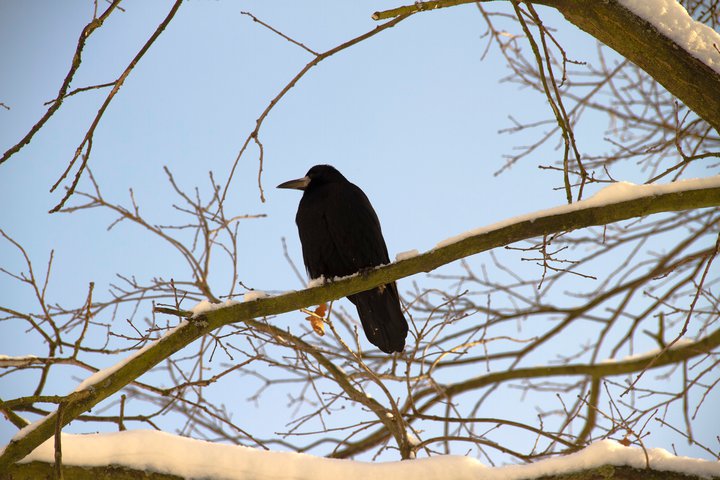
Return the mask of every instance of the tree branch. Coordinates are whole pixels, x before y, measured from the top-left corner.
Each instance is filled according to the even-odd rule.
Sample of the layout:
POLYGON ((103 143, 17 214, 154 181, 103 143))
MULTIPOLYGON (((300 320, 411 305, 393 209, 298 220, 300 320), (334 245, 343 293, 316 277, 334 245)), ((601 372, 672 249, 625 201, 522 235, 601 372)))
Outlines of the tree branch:
MULTIPOLYGON (((553 233, 606 224, 657 213, 720 206, 720 176, 709 178, 704 188, 657 194, 601 205, 592 199, 549 211, 540 215, 503 223, 438 247, 418 256, 380 267, 364 275, 357 275, 321 286, 233 305, 205 313, 186 321, 154 343, 147 346, 113 368, 106 378, 68 395, 63 403, 62 426, 133 381, 156 365, 196 340, 222 326, 242 321, 256 328, 267 324, 253 319, 294 311, 312 305, 316 305, 353 294, 421 272, 427 272, 454 261, 478 253, 523 240, 553 233)), ((5 448, 0 457, 0 472, 20 460, 55 433, 57 411, 21 430, 5 448)))
MULTIPOLYGON (((543 476, 542 480, 653 480, 657 479, 668 480, 708 480, 709 477, 651 469, 639 469, 627 466, 604 465, 600 467, 559 474, 543 476)), ((114 480, 182 480, 183 477, 165 473, 133 469, 121 466, 115 466, 85 467, 64 465, 62 469, 65 476, 76 480, 95 480, 99 479, 114 480)), ((51 478, 53 465, 49 463, 38 462, 13 465, 1 478, 5 480, 34 480, 40 478, 51 478)), ((312 478, 312 472, 308 472, 304 478, 312 478)), ((442 478, 453 480, 453 475, 448 475, 442 478)), ((350 479, 357 476, 349 475, 350 479)), ((717 477, 710 477, 710 480, 717 477)))
MULTIPOLYGON (((627 9, 616 1, 541 0, 531 2, 555 8, 570 22, 613 49, 640 67, 713 127, 716 131, 720 132, 720 88, 720 75, 669 38, 657 31, 654 26, 627 9)), ((430 10, 475 2, 475 0, 439 0, 417 3, 374 13, 371 18, 379 20, 430 10)))
POLYGON ((130 62, 118 78, 112 83, 113 87, 103 102, 79 146, 77 148, 73 157, 65 170, 49 191, 53 192, 68 175, 79 158, 82 160, 73 180, 58 204, 48 212, 54 213, 59 211, 74 192, 87 165, 92 148, 92 142, 95 131, 106 110, 136 65, 164 31, 174 17, 182 3, 182 0, 176 0, 166 17, 160 23, 153 33, 130 62))
POLYGON ((70 68, 60 88, 56 99, 52 101, 50 106, 43 116, 18 143, 14 145, 4 153, 0 159, 0 165, 30 142, 34 136, 44 125, 51 116, 59 109, 67 95, 67 91, 82 61, 82 54, 87 40, 94 31, 102 26, 104 22, 115 9, 120 4, 121 0, 114 0, 106 10, 98 17, 96 17, 84 27, 79 37, 76 49, 74 53, 70 68))
MULTIPOLYGON (((490 373, 447 385, 434 385, 416 393, 413 398, 413 404, 424 398, 431 397, 426 401, 412 409, 414 415, 422 414, 438 403, 460 395, 467 392, 513 380, 525 380, 535 378, 547 378, 555 376, 586 376, 596 380, 607 377, 626 374, 675 364, 707 353, 720 345, 720 329, 707 336, 682 348, 668 350, 655 355, 650 354, 629 360, 594 364, 577 364, 531 367, 490 373)), ((348 458, 385 441, 389 435, 385 430, 376 430, 364 438, 333 454, 334 458, 348 458)))

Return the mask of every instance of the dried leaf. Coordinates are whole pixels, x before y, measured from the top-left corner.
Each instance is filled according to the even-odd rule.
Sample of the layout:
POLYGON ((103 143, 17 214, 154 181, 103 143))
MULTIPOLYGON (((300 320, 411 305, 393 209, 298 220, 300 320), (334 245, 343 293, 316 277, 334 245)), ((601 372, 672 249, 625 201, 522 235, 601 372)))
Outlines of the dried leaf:
POLYGON ((314 332, 320 336, 324 336, 324 325, 323 323, 324 317, 327 311, 327 304, 320 304, 310 316, 306 317, 306 320, 310 321, 312 327, 314 332))

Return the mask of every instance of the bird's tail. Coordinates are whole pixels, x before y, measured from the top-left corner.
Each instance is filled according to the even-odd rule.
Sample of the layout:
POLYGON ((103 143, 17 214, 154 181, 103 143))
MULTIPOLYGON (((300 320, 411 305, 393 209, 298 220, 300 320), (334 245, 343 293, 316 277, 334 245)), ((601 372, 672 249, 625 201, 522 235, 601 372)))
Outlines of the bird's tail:
POLYGON ((392 283, 375 288, 369 291, 362 292, 348 297, 351 302, 355 304, 367 338, 385 353, 400 352, 404 349, 408 329, 408 325, 401 308, 396 285, 392 283))

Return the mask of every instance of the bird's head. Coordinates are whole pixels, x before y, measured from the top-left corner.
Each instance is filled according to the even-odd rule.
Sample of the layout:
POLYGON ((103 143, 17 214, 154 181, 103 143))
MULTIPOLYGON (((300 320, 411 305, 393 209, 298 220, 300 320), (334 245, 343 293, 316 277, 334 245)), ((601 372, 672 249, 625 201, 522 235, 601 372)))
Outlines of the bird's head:
POLYGON ((347 180, 337 169, 330 165, 314 165, 307 173, 304 177, 285 182, 277 186, 277 188, 292 189, 305 190, 311 187, 316 187, 325 184, 335 182, 347 182, 347 180))

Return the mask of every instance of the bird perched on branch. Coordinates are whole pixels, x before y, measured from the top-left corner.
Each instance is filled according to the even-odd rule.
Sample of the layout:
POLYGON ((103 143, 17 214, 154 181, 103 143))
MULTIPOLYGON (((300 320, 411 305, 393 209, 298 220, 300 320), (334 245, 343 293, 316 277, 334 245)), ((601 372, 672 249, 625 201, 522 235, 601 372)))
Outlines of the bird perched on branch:
MULTIPOLYGON (((348 275, 390 262, 378 218, 367 197, 361 189, 349 181, 336 169, 329 165, 316 165, 310 169, 304 177, 279 184, 277 188, 297 189, 304 191, 296 216, 296 222, 302 247, 304 263, 311 278, 316 279, 322 276, 327 280, 348 275)), ((402 352, 409 326, 400 306, 397 288, 394 282, 347 297, 356 307, 367 338, 385 353, 402 352)))

